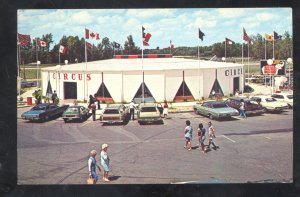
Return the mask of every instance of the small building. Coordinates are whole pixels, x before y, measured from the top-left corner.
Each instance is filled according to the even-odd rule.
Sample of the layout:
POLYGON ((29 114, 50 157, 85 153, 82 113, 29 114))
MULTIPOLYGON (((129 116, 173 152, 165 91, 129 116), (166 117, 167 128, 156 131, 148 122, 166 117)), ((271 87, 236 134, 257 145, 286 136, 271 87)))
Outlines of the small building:
POLYGON ((242 91, 244 87, 244 73, 243 64, 188 59, 180 58, 173 58, 168 55, 147 55, 140 59, 138 55, 132 56, 116 56, 112 59, 83 63, 72 64, 60 66, 43 68, 41 69, 42 85, 43 94, 46 95, 48 89, 56 90, 57 94, 60 99, 67 99, 88 100, 89 95, 96 95, 101 100, 107 102, 113 102, 117 103, 134 101, 139 102, 143 101, 148 102, 162 102, 165 100, 174 102, 179 101, 193 101, 217 95, 225 95, 234 94, 236 90, 242 91))

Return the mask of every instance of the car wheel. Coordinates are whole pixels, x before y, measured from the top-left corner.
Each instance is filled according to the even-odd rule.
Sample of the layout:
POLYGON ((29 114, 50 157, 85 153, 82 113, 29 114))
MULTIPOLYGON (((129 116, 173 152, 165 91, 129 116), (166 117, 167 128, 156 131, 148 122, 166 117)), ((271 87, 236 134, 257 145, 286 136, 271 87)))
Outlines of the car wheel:
POLYGON ((63 119, 66 124, 67 120, 68 119, 63 119))
POLYGON ((212 121, 213 120, 213 116, 210 114, 209 113, 209 117, 212 121))
POLYGON ((80 122, 83 122, 83 116, 80 116, 80 122))
POLYGON ((288 108, 291 109, 292 109, 292 107, 289 103, 288 105, 288 108))

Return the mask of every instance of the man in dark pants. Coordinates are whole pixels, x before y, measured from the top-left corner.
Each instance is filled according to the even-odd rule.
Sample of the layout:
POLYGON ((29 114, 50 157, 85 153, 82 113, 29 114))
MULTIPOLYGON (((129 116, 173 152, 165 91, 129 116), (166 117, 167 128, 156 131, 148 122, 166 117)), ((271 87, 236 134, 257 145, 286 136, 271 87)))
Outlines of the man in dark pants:
POLYGON ((92 114, 93 121, 97 120, 96 119, 96 106, 93 102, 93 104, 91 104, 92 114))
POLYGON ((135 108, 133 100, 132 100, 130 104, 129 103, 130 115, 131 119, 134 120, 134 108, 135 108))
POLYGON ((54 89, 54 93, 52 95, 52 103, 55 103, 56 102, 57 94, 55 90, 54 89))

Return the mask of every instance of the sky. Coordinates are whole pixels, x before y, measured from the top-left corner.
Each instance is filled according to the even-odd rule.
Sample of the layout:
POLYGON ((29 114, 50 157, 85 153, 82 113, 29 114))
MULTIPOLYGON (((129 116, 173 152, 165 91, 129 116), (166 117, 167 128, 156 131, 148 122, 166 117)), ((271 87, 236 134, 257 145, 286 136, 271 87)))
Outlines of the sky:
POLYGON ((54 42, 50 48, 53 48, 53 44, 58 44, 62 36, 78 36, 83 39, 85 28, 100 34, 100 40, 90 40, 88 41, 96 45, 105 37, 109 38, 110 42, 114 41, 123 45, 129 35, 132 35, 133 40, 138 47, 142 48, 142 25, 145 29, 145 33, 150 33, 152 36, 149 42, 149 46, 143 47, 149 49, 158 48, 165 48, 170 46, 170 39, 175 47, 184 46, 194 47, 195 46, 209 46, 215 43, 224 41, 226 37, 238 43, 243 43, 242 31, 243 26, 249 36, 259 34, 263 35, 266 33, 272 34, 274 30, 280 35, 287 31, 292 35, 292 8, 190 8, 182 8, 178 9, 34 9, 24 9, 18 10, 18 22, 17 27, 18 33, 23 34, 30 35, 31 39, 47 34, 52 33, 54 42), (205 35, 202 42, 198 37, 198 30, 199 28, 205 35))

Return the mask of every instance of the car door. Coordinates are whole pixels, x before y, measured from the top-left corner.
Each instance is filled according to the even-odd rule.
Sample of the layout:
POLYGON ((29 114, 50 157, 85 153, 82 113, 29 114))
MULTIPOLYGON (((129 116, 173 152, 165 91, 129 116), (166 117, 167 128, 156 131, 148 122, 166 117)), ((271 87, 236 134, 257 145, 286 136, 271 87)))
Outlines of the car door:
POLYGON ((159 103, 158 102, 157 107, 161 115, 163 112, 163 108, 161 104, 159 103))

